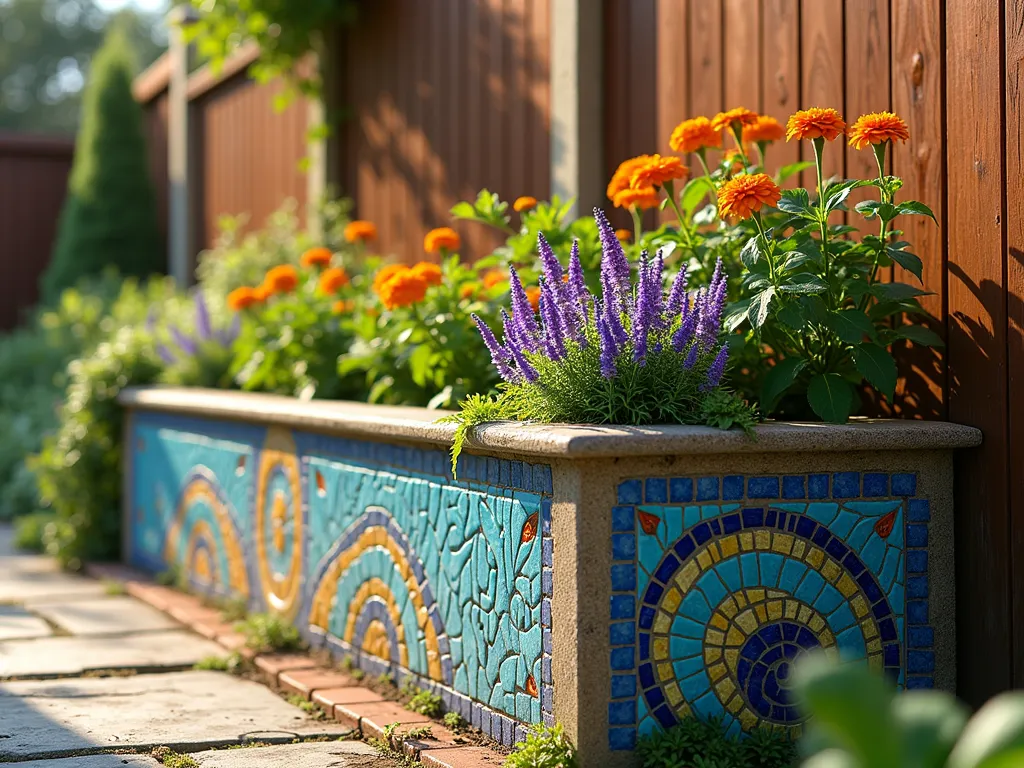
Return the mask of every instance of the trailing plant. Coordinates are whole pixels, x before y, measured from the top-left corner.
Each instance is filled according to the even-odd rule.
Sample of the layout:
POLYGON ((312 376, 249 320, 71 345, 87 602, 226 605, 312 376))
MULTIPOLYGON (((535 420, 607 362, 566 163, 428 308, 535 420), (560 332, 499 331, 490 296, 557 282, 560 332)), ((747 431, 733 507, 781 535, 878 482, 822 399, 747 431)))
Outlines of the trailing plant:
POLYGON ((603 212, 594 210, 602 244, 601 293, 594 296, 586 286, 579 257, 573 252, 567 274, 541 235, 539 250, 543 267, 539 303, 540 322, 513 267, 511 285, 511 315, 502 312, 503 339, 500 343, 487 324, 477 318, 477 325, 503 382, 497 398, 471 398, 464 401, 462 413, 443 419, 458 424, 453 451, 453 469, 470 428, 486 420, 501 418, 527 421, 625 425, 713 423, 717 426, 752 428, 754 412, 725 393, 715 394, 720 386, 728 358, 728 348, 719 342, 721 316, 727 282, 719 263, 709 284, 691 296, 687 293, 687 272, 681 268, 666 295, 663 258, 641 256, 635 283, 627 257, 603 212))
POLYGON ((970 711, 950 694, 932 690, 916 690, 896 693, 889 681, 859 665, 840 665, 820 655, 810 655, 794 667, 794 694, 810 717, 800 748, 805 757, 803 768, 1010 768, 1024 764, 1024 693, 1014 692, 996 696, 971 717, 970 711))
POLYGON ((721 717, 705 719, 691 716, 670 729, 653 733, 640 739, 637 744, 636 754, 641 768, 690 768, 697 765, 706 768, 790 768, 796 759, 796 748, 787 734, 768 728, 758 728, 743 736, 729 734, 721 717))
POLYGON ((559 724, 552 727, 536 724, 529 729, 525 741, 518 743, 513 751, 503 763, 503 768, 578 768, 579 764, 575 748, 564 734, 563 727, 559 724))

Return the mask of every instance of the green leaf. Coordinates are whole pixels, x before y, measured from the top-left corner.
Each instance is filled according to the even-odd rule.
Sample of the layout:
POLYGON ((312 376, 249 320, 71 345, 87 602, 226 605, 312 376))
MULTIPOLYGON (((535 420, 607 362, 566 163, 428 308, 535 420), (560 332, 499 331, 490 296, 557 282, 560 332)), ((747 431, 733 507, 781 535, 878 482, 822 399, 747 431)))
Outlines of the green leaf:
POLYGON ((948 768, 1012 768, 1023 764, 1024 756, 1024 693, 1014 692, 999 695, 985 704, 969 722, 963 732, 947 763, 948 768))
POLYGON ((842 341, 853 344, 863 341, 865 336, 875 338, 875 326, 862 310, 850 308, 836 312, 829 312, 826 316, 824 321, 826 326, 835 333, 842 341))
POLYGON ((944 343, 941 337, 930 329, 922 325, 903 325, 895 328, 895 334, 897 338, 907 339, 917 344, 930 347, 945 347, 944 343))
POLYGON ((814 167, 814 161, 799 161, 781 167, 777 173, 776 177, 776 181, 780 184, 804 170, 814 167))
POLYGON ((761 408, 765 414, 770 413, 777 401, 793 383, 799 373, 806 365, 808 361, 798 357, 790 357, 782 360, 770 369, 765 376, 761 392, 761 408))
POLYGON ((846 422, 851 411, 854 392, 850 384, 841 375, 834 373, 816 374, 810 381, 807 393, 808 401, 815 413, 826 422, 842 424, 846 422))
POLYGON ((827 290, 828 286, 820 277, 809 273, 798 273, 790 277, 787 283, 780 287, 783 292, 801 294, 817 294, 827 290))
POLYGON ((775 295, 775 290, 773 286, 752 297, 747 316, 753 328, 757 330, 764 324, 767 319, 771 302, 775 295))
POLYGON ((856 204, 855 209, 862 214, 869 220, 878 216, 888 221, 895 217, 896 213, 896 209, 893 205, 876 200, 866 200, 856 204))
POLYGON ((931 209, 925 204, 915 201, 907 201, 897 205, 895 209, 896 215, 924 215, 929 217, 937 223, 937 219, 931 209))
POLYGON ((881 299, 895 300, 898 301, 925 295, 931 295, 931 292, 920 289, 905 283, 893 282, 889 283, 874 283, 869 289, 871 294, 881 299))
POLYGON ((741 251, 740 256, 742 262, 748 269, 752 269, 760 257, 759 235, 753 235, 747 242, 741 251))
POLYGON ((856 345, 853 351, 854 360, 858 371, 879 391, 891 400, 894 392, 898 374, 896 364, 891 354, 884 348, 874 343, 865 343, 856 345))
POLYGON ((474 219, 478 217, 473 206, 468 202, 462 201, 455 204, 450 210, 451 215, 456 218, 463 219, 474 219))
POLYGON ((806 219, 814 219, 814 214, 810 207, 809 199, 807 191, 802 188, 792 190, 784 190, 777 207, 781 211, 799 216, 806 219))
POLYGON ((902 736, 906 757, 915 761, 911 764, 920 768, 940 767, 944 765, 968 719, 969 711, 951 695, 945 692, 918 690, 900 694, 893 699, 892 716, 902 736))
POLYGON ((906 250, 891 248, 886 248, 886 253, 892 260, 917 277, 919 281, 922 281, 922 275, 923 265, 921 259, 916 255, 906 250))
POLYGON ((778 311, 777 317, 784 325, 795 330, 803 330, 807 324, 807 321, 800 309, 795 304, 789 304, 778 311))
POLYGON ((716 196, 714 184, 705 176, 697 176, 689 181, 684 188, 680 197, 680 206, 687 220, 692 217, 693 213, 703 200, 710 195, 713 200, 716 196))
POLYGON ((730 333, 740 326, 747 316, 751 300, 752 299, 748 298, 740 301, 728 304, 723 315, 723 326, 727 333, 730 333))

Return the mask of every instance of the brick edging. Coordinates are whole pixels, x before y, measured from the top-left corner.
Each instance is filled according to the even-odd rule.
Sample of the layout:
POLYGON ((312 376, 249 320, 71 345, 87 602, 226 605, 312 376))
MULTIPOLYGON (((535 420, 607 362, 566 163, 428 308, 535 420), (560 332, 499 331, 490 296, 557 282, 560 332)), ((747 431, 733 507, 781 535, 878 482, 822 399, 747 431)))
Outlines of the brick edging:
POLYGON ((223 621, 219 611, 203 604, 200 598, 156 583, 144 573, 120 564, 87 564, 84 572, 92 578, 115 581, 123 585, 127 594, 163 612, 195 632, 252 662, 262 681, 270 687, 300 695, 315 704, 329 716, 367 738, 384 739, 386 727, 394 723, 400 724, 389 740, 393 749, 434 768, 499 768, 506 756, 487 747, 457 742, 457 736, 437 721, 403 707, 397 702, 385 700, 380 694, 360 685, 356 679, 336 669, 324 666, 306 653, 256 653, 246 645, 244 635, 236 630, 233 623, 223 621), (422 739, 406 738, 403 734, 416 727, 430 724, 431 737, 422 739))

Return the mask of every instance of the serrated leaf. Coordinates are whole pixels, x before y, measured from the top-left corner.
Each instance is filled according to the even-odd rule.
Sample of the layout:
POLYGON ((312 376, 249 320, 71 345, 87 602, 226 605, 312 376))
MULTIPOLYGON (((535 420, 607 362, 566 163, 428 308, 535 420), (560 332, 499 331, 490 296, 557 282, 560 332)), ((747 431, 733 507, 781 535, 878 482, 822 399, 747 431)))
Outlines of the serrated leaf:
POLYGON ((765 376, 761 392, 761 409, 765 414, 770 413, 779 398, 792 385, 800 371, 806 366, 807 361, 798 357, 790 357, 782 360, 770 369, 765 376))
POLYGON ((742 263, 750 270, 757 262, 761 255, 759 243, 759 235, 755 235, 750 238, 741 251, 740 256, 742 263))
POLYGON ((863 311, 851 308, 835 312, 829 312, 824 319, 825 325, 837 335, 844 342, 854 344, 862 342, 865 336, 875 338, 875 329, 873 324, 863 311))
POLYGON ((756 330, 760 328, 765 322, 768 316, 771 303, 775 295, 775 291, 774 287, 770 287, 751 298, 751 302, 748 311, 747 315, 752 327, 756 330))
POLYGON ((728 304, 723 314, 723 326, 728 334, 740 326, 747 317, 747 315, 751 299, 749 298, 734 303, 728 304))
POLYGON ((850 384, 841 375, 834 373, 816 374, 809 383, 807 395, 809 403, 816 414, 826 422, 842 424, 846 422, 850 414, 854 392, 850 384))
POLYGON ((931 292, 920 289, 905 283, 893 282, 889 283, 876 283, 871 286, 870 293, 878 298, 883 299, 900 301, 925 295, 931 295, 931 292))
POLYGON ((891 259, 922 281, 922 273, 923 267, 922 260, 916 255, 908 251, 903 250, 890 247, 886 249, 886 253, 891 259))
POLYGON ((894 332, 897 338, 907 339, 917 344, 930 347, 944 347, 944 343, 941 337, 930 329, 922 325, 903 325, 896 328, 894 332))
POLYGON ((806 219, 813 219, 814 215, 810 208, 808 193, 804 188, 792 190, 784 190, 777 206, 778 210, 799 216, 806 219))
POLYGON ((857 369, 867 380, 872 386, 891 400, 893 395, 898 375, 896 364, 891 354, 885 349, 877 344, 869 342, 855 346, 853 353, 854 361, 857 369))
POLYGON ((710 195, 712 199, 715 199, 716 193, 713 182, 705 176, 697 176, 689 181, 684 188, 680 197, 680 206, 686 218, 692 217, 693 213, 703 200, 710 195))
POLYGON ((930 208, 926 205, 917 201, 906 201, 895 206, 895 211, 897 215, 924 215, 929 217, 937 223, 936 217, 930 208))
POLYGON ((784 325, 795 330, 803 330, 808 323, 802 312, 793 304, 789 304, 778 311, 777 317, 784 325))
POLYGON ((828 286, 820 277, 809 273, 800 273, 791 276, 786 284, 779 287, 783 292, 801 294, 817 294, 827 290, 828 286))

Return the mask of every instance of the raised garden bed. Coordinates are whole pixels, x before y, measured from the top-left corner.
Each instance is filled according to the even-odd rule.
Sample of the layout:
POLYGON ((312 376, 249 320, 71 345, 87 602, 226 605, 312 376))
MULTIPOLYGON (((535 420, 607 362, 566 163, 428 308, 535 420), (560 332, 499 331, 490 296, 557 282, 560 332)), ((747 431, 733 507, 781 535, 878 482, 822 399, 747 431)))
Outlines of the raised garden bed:
POLYGON ((953 559, 952 450, 980 444, 979 431, 951 424, 903 421, 760 426, 755 437, 700 427, 565 427, 500 423, 478 429, 453 478, 447 455, 454 427, 434 423, 438 412, 201 389, 128 389, 120 398, 129 411, 125 482, 125 559, 152 572, 178 568, 199 591, 245 597, 254 610, 274 610, 292 618, 311 646, 326 646, 374 675, 386 671, 440 693, 446 705, 504 744, 514 743, 531 723, 559 721, 579 748, 583 764, 624 764, 638 737, 692 714, 724 714, 733 731, 766 723, 799 728, 800 718, 786 695, 789 662, 803 649, 821 647, 885 671, 906 688, 953 688, 955 679, 953 559))

